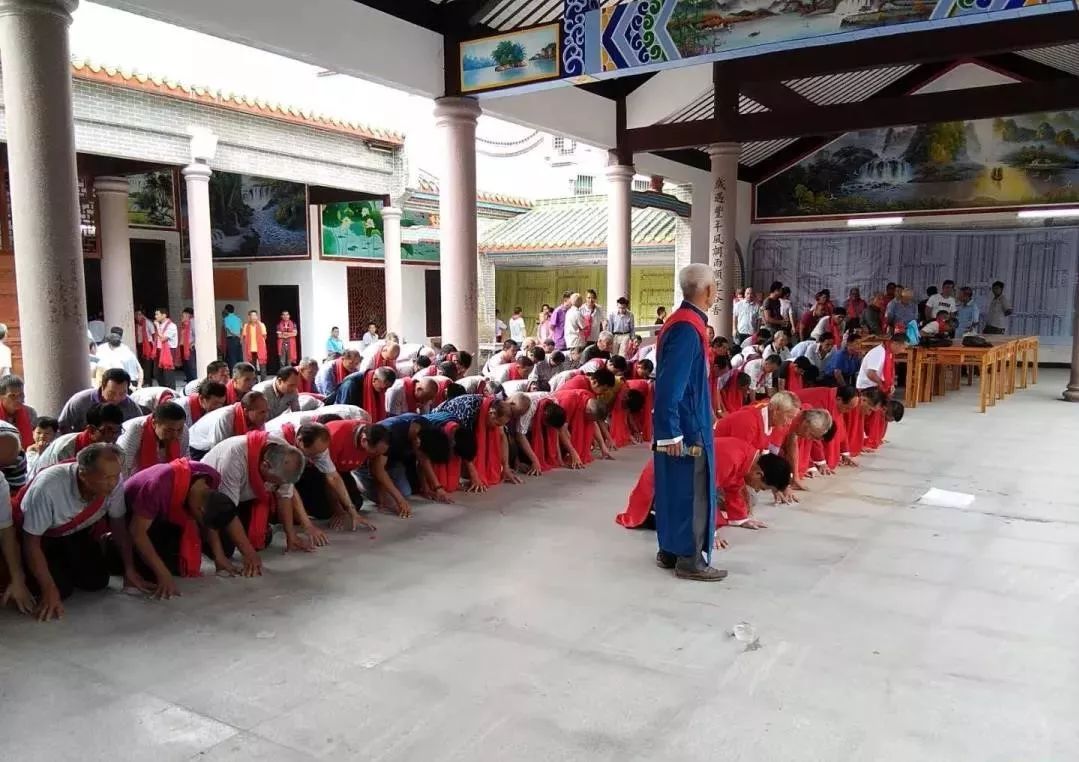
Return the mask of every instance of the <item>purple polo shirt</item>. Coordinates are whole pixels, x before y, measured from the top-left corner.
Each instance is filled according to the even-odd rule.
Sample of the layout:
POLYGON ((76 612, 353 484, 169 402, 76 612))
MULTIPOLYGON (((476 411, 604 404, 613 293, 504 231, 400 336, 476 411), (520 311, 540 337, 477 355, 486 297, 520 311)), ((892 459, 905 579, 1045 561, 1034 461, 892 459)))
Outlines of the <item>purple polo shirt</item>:
MULTIPOLYGON (((172 467, 169 463, 154 465, 137 473, 124 481, 124 496, 128 513, 151 520, 164 519, 168 516, 173 485, 172 467)), ((220 482, 220 475, 213 467, 191 460, 190 465, 192 477, 207 477, 211 487, 216 489, 220 482)))
POLYGON ((559 306, 553 311, 550 323, 551 337, 555 344, 556 349, 562 350, 566 350, 565 335, 565 322, 566 306, 559 306))

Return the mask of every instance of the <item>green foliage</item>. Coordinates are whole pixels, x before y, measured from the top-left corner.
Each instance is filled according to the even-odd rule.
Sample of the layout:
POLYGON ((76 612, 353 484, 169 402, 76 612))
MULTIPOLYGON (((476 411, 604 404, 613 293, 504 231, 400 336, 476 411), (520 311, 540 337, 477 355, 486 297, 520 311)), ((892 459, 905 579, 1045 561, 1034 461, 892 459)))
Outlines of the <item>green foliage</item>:
POLYGON ((517 65, 524 62, 525 58, 525 52, 523 47, 519 43, 509 40, 502 40, 496 47, 492 53, 491 57, 498 65, 505 66, 510 66, 517 65))
POLYGON ((965 158, 966 154, 966 130, 963 122, 945 122, 918 126, 904 154, 903 158, 915 167, 923 165, 943 165, 965 158))
POLYGON ((209 190, 212 222, 215 227, 223 231, 226 236, 236 235, 250 224, 253 217, 253 211, 243 200, 241 175, 224 172, 214 172, 210 179, 209 190))
POLYGON ((173 174, 170 170, 146 173, 140 191, 133 195, 130 200, 131 204, 130 217, 133 224, 140 224, 172 227, 176 222, 174 205, 173 174))

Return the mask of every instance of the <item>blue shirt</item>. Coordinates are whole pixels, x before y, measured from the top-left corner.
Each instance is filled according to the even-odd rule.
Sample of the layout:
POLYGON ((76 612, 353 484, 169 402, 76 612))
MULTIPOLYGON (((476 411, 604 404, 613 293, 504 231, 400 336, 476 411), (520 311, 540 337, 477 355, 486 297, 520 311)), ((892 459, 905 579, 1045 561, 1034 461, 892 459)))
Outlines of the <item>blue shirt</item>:
POLYGON ((844 377, 851 377, 855 375, 859 372, 861 362, 860 358, 854 355, 846 349, 839 351, 834 351, 829 354, 825 360, 823 368, 823 374, 832 377, 837 369, 844 377))
POLYGON ((905 326, 912 320, 917 320, 918 316, 917 304, 913 301, 909 304, 904 305, 898 298, 892 300, 888 305, 886 312, 886 321, 894 325, 901 325, 905 326))
POLYGON ((316 375, 315 382, 315 387, 318 392, 324 396, 328 397, 334 394, 338 386, 335 374, 335 361, 331 361, 323 364, 319 369, 316 375))
POLYGON ((242 320, 234 313, 229 313, 223 319, 223 325, 228 336, 240 337, 242 332, 242 320))
POLYGON ((980 310, 975 302, 972 300, 966 304, 958 303, 956 317, 957 322, 956 331, 956 336, 960 337, 968 333, 977 332, 979 323, 981 319, 980 310))
POLYGON ((344 351, 344 345, 342 339, 331 337, 327 338, 326 349, 327 354, 342 354, 344 351))

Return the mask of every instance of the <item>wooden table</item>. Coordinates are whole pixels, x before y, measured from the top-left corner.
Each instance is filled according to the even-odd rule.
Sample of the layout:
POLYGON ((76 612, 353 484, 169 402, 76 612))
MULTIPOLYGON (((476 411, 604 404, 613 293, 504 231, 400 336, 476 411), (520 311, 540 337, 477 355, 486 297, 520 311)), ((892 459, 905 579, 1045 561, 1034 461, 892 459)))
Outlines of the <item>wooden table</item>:
POLYGON ((934 395, 942 396, 950 389, 959 389, 961 368, 968 368, 968 385, 972 385, 975 370, 979 376, 979 410, 983 413, 1017 388, 1026 388, 1028 383, 1037 383, 1039 344, 1037 337, 990 335, 985 337, 992 347, 963 347, 960 339, 951 347, 910 347, 905 405, 912 407, 932 401, 934 395))

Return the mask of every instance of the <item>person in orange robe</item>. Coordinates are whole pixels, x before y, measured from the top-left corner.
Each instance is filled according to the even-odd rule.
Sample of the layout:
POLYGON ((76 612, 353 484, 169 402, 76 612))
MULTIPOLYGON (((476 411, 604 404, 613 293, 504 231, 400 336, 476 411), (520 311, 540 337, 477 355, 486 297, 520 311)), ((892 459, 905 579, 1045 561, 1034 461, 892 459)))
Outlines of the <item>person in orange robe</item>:
POLYGON ((260 379, 265 373, 266 364, 268 355, 267 342, 267 330, 265 324, 260 321, 258 311, 252 309, 248 314, 248 319, 242 327, 241 338, 244 359, 256 368, 256 373, 260 379))

